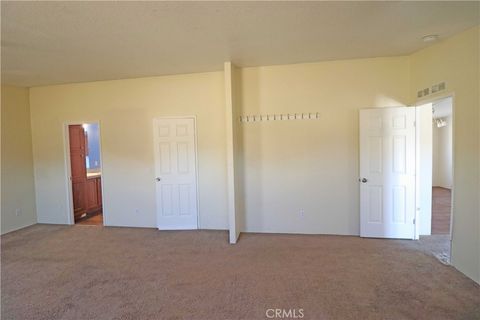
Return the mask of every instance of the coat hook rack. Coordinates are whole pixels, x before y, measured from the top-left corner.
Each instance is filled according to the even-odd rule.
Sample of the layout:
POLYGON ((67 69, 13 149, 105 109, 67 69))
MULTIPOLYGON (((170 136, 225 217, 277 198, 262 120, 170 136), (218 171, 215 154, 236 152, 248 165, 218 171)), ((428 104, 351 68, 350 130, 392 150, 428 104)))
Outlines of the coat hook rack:
POLYGON ((320 118, 320 114, 318 113, 297 113, 277 114, 243 115, 239 117, 240 122, 245 123, 263 122, 272 121, 278 121, 301 120, 317 120, 320 118))

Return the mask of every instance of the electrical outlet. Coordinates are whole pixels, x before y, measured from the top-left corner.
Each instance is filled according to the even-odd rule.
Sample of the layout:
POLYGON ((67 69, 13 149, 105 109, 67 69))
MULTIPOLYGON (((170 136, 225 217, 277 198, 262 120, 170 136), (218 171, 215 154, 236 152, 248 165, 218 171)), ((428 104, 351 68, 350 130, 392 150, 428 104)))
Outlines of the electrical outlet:
POLYGON ((305 213, 304 210, 305 209, 301 209, 299 212, 300 216, 303 217, 305 213))
POLYGON ((15 211, 15 215, 17 216, 21 215, 21 211, 22 212, 20 208, 17 208, 15 211))

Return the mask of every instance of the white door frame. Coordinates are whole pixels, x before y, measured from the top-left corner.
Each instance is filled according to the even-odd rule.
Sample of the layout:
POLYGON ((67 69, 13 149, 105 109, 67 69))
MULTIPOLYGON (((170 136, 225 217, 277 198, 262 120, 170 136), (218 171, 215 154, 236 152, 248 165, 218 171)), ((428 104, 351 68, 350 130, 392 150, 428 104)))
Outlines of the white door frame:
MULTIPOLYGON (((165 116, 153 117, 152 124, 155 120, 170 119, 192 119, 194 126, 194 141, 195 163, 195 177, 196 181, 195 186, 196 197, 197 207, 197 222, 196 229, 200 229, 201 222, 200 215, 200 210, 199 187, 199 181, 198 158, 198 146, 197 123, 197 118, 194 114, 189 116, 165 116)), ((158 202, 159 201, 155 200, 155 207, 156 219, 158 220, 158 202)), ((153 137, 153 148, 155 148, 155 137, 153 137)), ((156 183, 154 188, 157 188, 156 183)), ((158 221, 157 222, 157 229, 158 227, 158 221)), ((155 175, 153 178, 155 179, 155 175)), ((155 163, 155 158, 154 161, 155 163)))
POLYGON ((103 225, 108 227, 107 209, 106 211, 104 192, 104 181, 105 181, 103 169, 103 154, 102 143, 101 134, 102 136, 101 121, 99 120, 95 120, 91 121, 67 121, 63 123, 64 152, 65 170, 65 186, 66 190, 67 212, 66 212, 68 224, 75 225, 74 216, 73 195, 71 179, 71 169, 69 135, 69 125, 98 124, 99 128, 99 138, 100 160, 101 179, 102 205, 103 225))
MULTIPOLYGON (((415 106, 416 107, 429 103, 433 103, 440 100, 447 98, 452 98, 452 180, 451 201, 450 224, 450 240, 452 240, 453 234, 454 212, 453 207, 454 209, 454 202, 455 196, 454 198, 455 188, 455 151, 454 153, 455 147, 455 92, 451 91, 445 93, 436 95, 428 98, 422 99, 416 101, 415 106)), ((416 239, 418 239, 418 234, 416 234, 416 239)), ((449 258, 451 259, 451 249, 449 258)))
MULTIPOLYGON (((430 177, 429 181, 424 181, 425 177, 422 168, 423 161, 422 160, 422 155, 425 154, 421 144, 424 130, 422 118, 422 110, 419 108, 427 105, 431 106, 431 102, 419 105, 415 105, 415 145, 416 168, 415 173, 416 176, 415 181, 415 230, 414 239, 418 240, 421 232, 420 231, 422 227, 422 213, 426 212, 422 208, 422 187, 424 184, 428 184, 431 190, 432 184, 432 179, 431 179, 433 155, 430 149, 429 156, 432 158, 429 163, 430 165, 430 177)), ((429 111, 430 115, 428 125, 432 128, 432 118, 433 120, 431 107, 429 111)), ((432 195, 430 190, 430 209, 429 211, 430 217, 430 226, 431 224, 431 205, 432 195)), ((430 135, 430 141, 432 138, 430 135)))

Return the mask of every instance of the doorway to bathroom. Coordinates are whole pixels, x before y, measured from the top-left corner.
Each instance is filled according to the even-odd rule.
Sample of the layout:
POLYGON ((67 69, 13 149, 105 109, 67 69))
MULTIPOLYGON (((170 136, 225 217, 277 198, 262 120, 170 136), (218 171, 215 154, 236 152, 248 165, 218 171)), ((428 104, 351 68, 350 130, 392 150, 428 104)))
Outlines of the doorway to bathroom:
POLYGON ((79 123, 77 124, 67 124, 68 143, 67 154, 69 159, 68 164, 69 177, 70 211, 72 224, 85 225, 104 225, 103 212, 102 179, 101 147, 100 145, 100 128, 99 123, 79 123))

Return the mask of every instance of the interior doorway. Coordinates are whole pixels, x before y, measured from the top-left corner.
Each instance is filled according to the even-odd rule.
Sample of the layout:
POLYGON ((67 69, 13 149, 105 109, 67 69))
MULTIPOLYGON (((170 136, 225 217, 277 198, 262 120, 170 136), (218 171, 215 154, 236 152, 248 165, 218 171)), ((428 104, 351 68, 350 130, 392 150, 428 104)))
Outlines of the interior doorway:
POLYGON ((420 145, 419 161, 424 164, 420 168, 420 189, 418 194, 420 210, 420 243, 424 248, 444 263, 449 263, 451 251, 452 209, 453 179, 453 126, 454 112, 453 99, 450 95, 417 107, 425 110, 424 116, 419 119, 421 128, 420 139, 424 141, 420 145))
POLYGON ((100 131, 99 123, 68 124, 68 147, 70 187, 71 195, 71 209, 73 216, 72 220, 74 224, 85 225, 103 225, 102 177, 101 162, 100 131))

